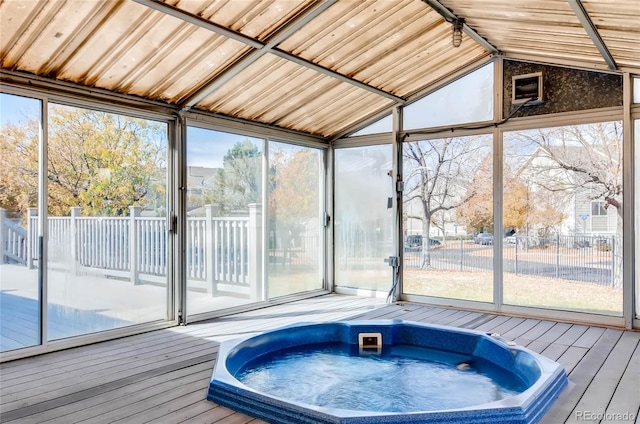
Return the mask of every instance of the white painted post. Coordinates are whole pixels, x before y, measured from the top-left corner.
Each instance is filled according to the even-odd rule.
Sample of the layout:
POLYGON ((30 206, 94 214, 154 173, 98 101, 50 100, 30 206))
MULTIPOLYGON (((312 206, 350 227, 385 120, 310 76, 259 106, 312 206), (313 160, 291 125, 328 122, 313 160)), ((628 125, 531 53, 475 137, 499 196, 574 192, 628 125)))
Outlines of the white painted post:
POLYGON ((207 293, 212 296, 214 296, 216 292, 215 260, 217 256, 216 247, 214 244, 214 231, 213 218, 215 210, 213 205, 207 204, 209 205, 204 205, 205 211, 205 230, 204 234, 205 238, 204 248, 204 252, 197 252, 198 254, 203 253, 205 260, 205 277, 207 293))
POLYGON ((74 276, 78 275, 78 232, 77 219, 81 214, 81 207, 70 207, 71 223, 70 233, 71 239, 71 256, 70 273, 74 276))
POLYGON ((27 249, 26 256, 27 266, 29 270, 34 268, 34 254, 33 254, 37 247, 37 237, 34 236, 34 232, 37 232, 37 225, 35 228, 32 223, 32 218, 37 216, 37 208, 27 208, 27 232, 26 241, 27 249), (36 241, 36 246, 32 245, 36 241))
POLYGON ((5 253, 4 255, 5 250, 6 236, 5 237, 6 232, 5 227, 6 214, 6 210, 0 207, 0 264, 5 264, 5 253))
POLYGON ((137 285, 139 281, 138 276, 139 256, 138 258, 139 245, 136 221, 136 217, 140 216, 140 212, 141 208, 138 206, 130 206, 129 233, 129 256, 130 278, 133 285, 137 285))
POLYGON ((250 286, 250 300, 255 301, 262 300, 262 262, 263 258, 262 247, 262 217, 261 204, 256 203, 248 204, 249 208, 248 248, 248 279, 250 286))

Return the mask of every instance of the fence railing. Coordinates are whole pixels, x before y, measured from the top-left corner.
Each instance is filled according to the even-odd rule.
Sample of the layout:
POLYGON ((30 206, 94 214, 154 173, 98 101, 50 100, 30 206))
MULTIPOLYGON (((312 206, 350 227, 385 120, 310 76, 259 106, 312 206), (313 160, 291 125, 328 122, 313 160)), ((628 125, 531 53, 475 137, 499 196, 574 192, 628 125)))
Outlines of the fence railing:
POLYGON ((8 219, 5 210, 0 209, 0 263, 13 263, 27 265, 27 259, 28 243, 27 236, 27 231, 14 222, 8 219))
MULTIPOLYGON (((540 278, 560 279, 615 287, 615 237, 610 235, 602 236, 580 235, 558 235, 548 238, 517 236, 509 237, 504 240, 502 255, 504 272, 540 278)), ((439 240, 440 244, 431 247, 429 252, 431 269, 466 272, 493 272, 493 244, 477 244, 470 240, 455 239, 457 240, 439 240)), ((421 249, 406 249, 404 255, 404 266, 408 268, 418 268, 423 266, 423 260, 421 249)))
MULTIPOLYGON (((146 280, 153 281, 162 281, 168 272, 167 247, 168 222, 165 217, 141 217, 139 207, 131 207, 129 217, 80 217, 80 208, 73 207, 70 216, 48 218, 48 267, 62 268, 75 274, 94 271, 104 275, 129 278, 135 283, 146 280)), ((227 291, 251 295, 251 281, 260 281, 258 277, 262 255, 260 205, 252 204, 249 208, 249 217, 213 217, 213 207, 205 205, 205 217, 187 217, 187 279, 205 282, 208 292, 227 291)), ((35 268, 39 259, 38 244, 38 230, 39 220, 35 209, 29 209, 25 229, 7 218, 5 210, 0 209, 0 263, 16 263, 35 268)))

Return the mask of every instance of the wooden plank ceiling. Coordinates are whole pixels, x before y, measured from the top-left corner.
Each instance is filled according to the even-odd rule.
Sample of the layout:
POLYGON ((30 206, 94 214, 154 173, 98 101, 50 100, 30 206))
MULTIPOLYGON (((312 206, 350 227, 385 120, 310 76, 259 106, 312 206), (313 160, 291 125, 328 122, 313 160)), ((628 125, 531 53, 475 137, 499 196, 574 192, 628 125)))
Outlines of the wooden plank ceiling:
POLYGON ((607 66, 601 50, 576 14, 576 2, 584 9, 617 65, 640 70, 640 6, 637 0, 477 0, 363 0, 266 0, 256 1, 212 0, 13 0, 0 2, 0 60, 3 80, 9 75, 33 75, 162 102, 178 108, 206 111, 328 138, 347 130, 397 104, 401 104, 459 71, 493 54, 485 47, 492 45, 503 55, 540 57, 550 64, 571 62, 607 66), (464 34, 461 47, 452 47, 452 16, 465 19, 467 26, 487 41, 483 46, 464 34))

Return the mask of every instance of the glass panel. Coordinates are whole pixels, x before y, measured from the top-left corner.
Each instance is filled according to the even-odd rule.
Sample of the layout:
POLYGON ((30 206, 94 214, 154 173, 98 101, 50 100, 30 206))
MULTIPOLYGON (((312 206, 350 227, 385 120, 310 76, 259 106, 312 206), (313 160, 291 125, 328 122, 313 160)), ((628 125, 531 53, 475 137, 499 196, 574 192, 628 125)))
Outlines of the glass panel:
POLYGON ((188 127, 187 132, 187 292, 187 311, 189 315, 218 310, 264 300, 262 269, 262 235, 263 231, 262 206, 262 176, 263 140, 239 135, 192 127, 188 127))
POLYGON ((633 103, 640 103, 640 78, 634 78, 633 83, 633 103))
POLYGON ((269 298, 316 289, 322 288, 322 248, 323 244, 322 219, 322 191, 321 176, 323 172, 323 151, 316 149, 294 146, 271 141, 269 148, 270 191, 269 195, 268 258, 268 282, 269 298))
POLYGON ((167 318, 167 245, 166 182, 167 124, 81 108, 49 104, 48 172, 48 337, 52 340, 117 328, 167 318))
POLYGON ((465 76, 413 103, 403 110, 403 129, 407 130, 460 124, 473 122, 488 121, 493 119, 493 64, 489 64, 465 76))
POLYGON ((337 286, 386 292, 392 288, 392 268, 383 260, 392 254, 393 221, 393 211, 388 206, 388 199, 393 196, 393 183, 387 173, 392 170, 392 145, 375 146, 341 149, 335 150, 335 204, 334 221, 335 255, 335 282, 337 286))
POLYGON ((492 135, 464 136, 404 143, 404 166, 405 182, 403 218, 404 236, 404 262, 403 281, 404 293, 489 302, 493 301, 493 184, 492 135))
POLYGON ((619 121, 602 123, 512 132, 504 133, 504 224, 507 237, 504 244, 504 302, 509 304, 618 315, 622 313, 622 126, 619 121))
POLYGON ((362 129, 350 135, 353 136, 358 136, 391 132, 393 129, 393 125, 392 114, 385 117, 362 129))
POLYGON ((40 302, 40 289, 38 275, 37 247, 39 238, 39 229, 37 216, 38 204, 38 156, 42 105, 41 100, 0 93, 0 286, 0 352, 37 345, 41 343, 40 302))

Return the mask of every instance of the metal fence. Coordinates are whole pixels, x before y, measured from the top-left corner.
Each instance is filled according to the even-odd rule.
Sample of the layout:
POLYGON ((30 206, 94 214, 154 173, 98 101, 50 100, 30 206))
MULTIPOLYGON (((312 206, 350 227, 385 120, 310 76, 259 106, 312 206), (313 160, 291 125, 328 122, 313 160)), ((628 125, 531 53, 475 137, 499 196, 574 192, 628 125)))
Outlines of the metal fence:
MULTIPOLYGON (((502 259, 504 272, 519 275, 527 275, 539 278, 560 279, 613 287, 615 274, 616 240, 614 236, 558 235, 548 238, 517 236, 506 237, 503 241, 502 259)), ((429 250, 430 262, 431 269, 466 272, 493 272, 493 245, 476 244, 473 240, 445 240, 440 240, 440 245, 431 246, 429 250)), ((419 268, 426 265, 421 249, 404 249, 404 267, 409 268, 419 268)))

